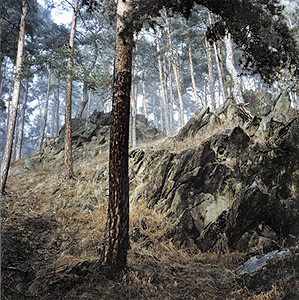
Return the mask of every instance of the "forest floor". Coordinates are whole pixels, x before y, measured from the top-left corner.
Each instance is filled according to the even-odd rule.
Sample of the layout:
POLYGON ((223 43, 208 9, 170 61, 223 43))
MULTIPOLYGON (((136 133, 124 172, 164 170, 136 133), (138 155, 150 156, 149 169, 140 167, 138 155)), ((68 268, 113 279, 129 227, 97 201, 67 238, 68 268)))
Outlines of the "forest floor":
MULTIPOLYGON (((26 299, 70 299, 100 300, 109 299, 203 299, 207 300, 218 299, 284 299, 286 288, 279 281, 270 286, 253 290, 247 289, 236 276, 234 270, 249 258, 245 253, 218 254, 193 252, 176 248, 162 239, 164 232, 159 225, 163 217, 139 203, 131 203, 130 227, 133 228, 138 222, 143 224, 140 234, 141 238, 130 241, 131 247, 128 254, 128 269, 115 276, 107 276, 98 268, 99 252, 104 234, 107 205, 106 180, 102 181, 101 186, 92 180, 96 165, 107 166, 108 156, 104 153, 81 163, 74 163, 74 174, 76 179, 67 183, 63 178, 63 161, 36 164, 34 169, 24 170, 24 160, 20 160, 13 164, 8 180, 7 193, 2 205, 2 300, 11 299, 21 300, 26 299), (94 191, 99 194, 100 201, 93 200, 94 191), (89 202, 85 203, 86 198, 89 202)), ((76 154, 78 158, 84 152, 76 154)))

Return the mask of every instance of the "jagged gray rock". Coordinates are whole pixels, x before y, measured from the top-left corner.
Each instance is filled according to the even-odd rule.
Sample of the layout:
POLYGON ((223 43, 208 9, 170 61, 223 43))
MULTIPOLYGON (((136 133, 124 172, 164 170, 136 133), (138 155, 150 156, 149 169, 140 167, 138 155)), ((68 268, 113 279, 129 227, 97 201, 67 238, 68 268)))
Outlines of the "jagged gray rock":
POLYGON ((299 118, 289 105, 289 99, 283 93, 275 98, 266 115, 255 116, 250 120, 244 120, 238 114, 238 109, 234 103, 229 102, 216 112, 211 112, 206 108, 201 109, 172 140, 183 142, 195 138, 204 133, 218 128, 218 132, 207 139, 199 146, 190 148, 179 152, 137 150, 130 155, 133 168, 132 179, 136 176, 142 176, 146 187, 142 194, 133 193, 133 197, 146 199, 148 206, 167 215, 161 226, 168 229, 165 238, 179 246, 194 247, 204 251, 214 251, 218 252, 241 251, 253 253, 264 253, 278 249, 286 245, 292 246, 299 238, 299 118), (280 108, 287 114, 283 115, 291 119, 282 119, 280 108))

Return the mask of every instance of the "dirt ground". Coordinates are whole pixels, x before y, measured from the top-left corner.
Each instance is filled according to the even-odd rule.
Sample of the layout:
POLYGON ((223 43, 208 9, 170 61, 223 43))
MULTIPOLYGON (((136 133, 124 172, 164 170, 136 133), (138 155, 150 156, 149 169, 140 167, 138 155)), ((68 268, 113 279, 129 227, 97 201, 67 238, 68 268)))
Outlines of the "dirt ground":
POLYGON ((36 163, 34 169, 24 170, 24 160, 20 160, 12 166, 7 185, 7 194, 2 202, 2 299, 28 300, 73 299, 99 300, 110 299, 191 299, 219 300, 224 299, 286 299, 290 289, 281 278, 260 289, 248 289, 236 276, 234 270, 249 258, 246 253, 232 253, 228 254, 202 253, 185 249, 177 249, 162 239, 163 230, 158 226, 163 216, 156 214, 141 204, 131 203, 131 228, 135 228, 137 223, 142 221, 146 226, 140 227, 142 238, 130 240, 131 248, 128 255, 128 269, 119 274, 107 274, 99 265, 99 252, 104 234, 106 216, 107 194, 106 189, 107 181, 104 176, 100 184, 91 180, 96 165, 107 165, 107 155, 100 155, 82 163, 75 163, 74 169, 76 179, 70 182, 63 181, 63 162, 36 163), (95 201, 93 197, 95 190, 98 196, 95 201), (86 204, 85 199, 91 200, 86 204))

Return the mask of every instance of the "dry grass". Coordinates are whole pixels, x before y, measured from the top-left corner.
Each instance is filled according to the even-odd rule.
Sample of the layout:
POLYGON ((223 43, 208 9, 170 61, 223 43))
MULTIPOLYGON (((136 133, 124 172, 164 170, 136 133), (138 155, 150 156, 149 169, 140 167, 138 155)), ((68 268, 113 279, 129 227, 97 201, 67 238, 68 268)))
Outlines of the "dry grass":
MULTIPOLYGON (((108 158, 107 152, 91 158, 75 162, 75 180, 68 182, 63 179, 63 162, 55 161, 44 164, 37 164, 35 170, 23 170, 23 159, 14 164, 8 182, 8 194, 2 205, 3 257, 4 261, 2 299, 37 299, 41 300, 52 299, 100 299, 185 299, 211 300, 232 299, 277 299, 286 294, 287 287, 275 285, 268 291, 249 291, 237 282, 234 271, 245 259, 245 254, 237 253, 225 254, 191 252, 184 249, 178 249, 163 239, 167 228, 160 227, 166 216, 148 208, 144 200, 132 201, 130 209, 130 229, 138 228, 140 236, 136 241, 132 240, 128 256, 128 269, 114 278, 106 278, 97 267, 99 256, 99 248, 103 240, 107 207, 107 174, 103 174, 99 183, 92 180, 96 166, 107 165, 108 158), (86 261, 89 265, 88 272, 78 273, 76 266, 86 261)), ((163 140, 150 145, 142 145, 143 148, 175 147, 176 152, 183 144, 171 146, 172 140, 163 140)), ((136 178, 135 186, 142 190, 142 178, 136 178)), ((89 149, 86 145, 77 156, 89 149)), ((200 144, 200 140, 191 142, 200 144)), ((91 143, 88 147, 96 147, 91 143)))

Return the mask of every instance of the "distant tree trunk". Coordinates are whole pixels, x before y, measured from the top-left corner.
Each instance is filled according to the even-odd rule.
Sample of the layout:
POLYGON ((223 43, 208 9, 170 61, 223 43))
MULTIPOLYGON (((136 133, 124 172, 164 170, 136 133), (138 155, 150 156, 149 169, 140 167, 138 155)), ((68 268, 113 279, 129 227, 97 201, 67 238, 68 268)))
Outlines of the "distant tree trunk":
POLYGON ((89 117, 91 112, 91 97, 92 93, 91 89, 89 89, 88 94, 88 105, 87 112, 88 110, 87 115, 87 117, 89 117))
POLYGON ((242 91, 241 82, 237 72, 234 65, 233 46, 233 45, 230 33, 227 32, 225 36, 224 37, 224 41, 226 48, 226 64, 227 70, 231 78, 233 86, 233 97, 237 104, 243 104, 244 102, 242 91))
MULTIPOLYGON (((169 56, 168 61, 168 66, 169 82, 170 100, 171 104, 170 115, 170 121, 171 133, 174 133, 175 130, 174 125, 173 106, 173 105, 177 105, 175 106, 179 107, 179 105, 175 100, 173 89, 172 75, 171 68, 171 60, 169 56)), ((179 119, 181 125, 180 115, 181 116, 179 113, 179 119)))
POLYGON ((217 54, 219 62, 221 72, 221 76, 223 83, 225 99, 224 97, 225 100, 228 96, 227 89, 226 91, 225 86, 226 76, 224 66, 224 59, 222 54, 221 45, 221 41, 219 40, 217 40, 216 43, 217 54))
POLYGON ((11 98, 12 90, 14 89, 12 89, 14 81, 14 67, 11 74, 11 76, 9 90, 8 100, 7 117, 7 126, 5 127, 8 127, 9 121, 10 112, 11 106, 11 98))
MULTIPOLYGON (((135 73, 134 69, 135 69, 133 65, 135 63, 132 63, 132 77, 131 89, 132 93, 131 102, 132 107, 131 114, 131 129, 130 127, 131 135, 131 146, 134 150, 136 147, 137 142, 136 133, 136 129, 137 131, 136 125, 137 111, 137 107, 135 91, 135 73)), ((137 66, 136 67, 137 69, 137 66)))
MULTIPOLYGON (((67 180, 73 178, 72 154, 72 135, 71 120, 72 98, 72 76, 70 72, 73 66, 73 59, 70 57, 68 61, 68 65, 67 67, 68 71, 66 89, 66 93, 65 116, 65 176, 67 180)), ((72 53, 74 50, 74 45, 76 30, 76 26, 79 8, 79 0, 76 0, 75 3, 71 28, 69 44, 70 50, 72 53)))
MULTIPOLYGON (((91 38, 80 32, 78 32, 93 43, 94 47, 94 53, 92 62, 88 69, 88 77, 92 71, 93 70, 96 63, 98 57, 98 53, 100 53, 104 67, 108 75, 110 74, 108 69, 107 68, 101 53, 98 47, 96 40, 91 38)), ((83 83, 83 100, 80 105, 78 111, 76 115, 76 118, 82 118, 83 113, 86 106, 88 102, 88 86, 85 78, 84 82, 83 83)), ((96 34, 97 29, 95 28, 94 34, 96 34)))
MULTIPOLYGON (((157 58, 158 60, 159 75, 160 81, 160 88, 163 104, 163 106, 161 104, 161 113, 162 111, 162 106, 163 108, 165 121, 165 127, 166 135, 169 136, 170 134, 169 115, 168 107, 167 102, 166 96, 164 83, 163 76, 162 65, 160 53, 157 58)), ((158 54, 160 51, 160 47, 158 33, 158 28, 157 26, 155 31, 156 41, 156 47, 158 54)), ((161 118, 161 128, 164 128, 163 123, 163 118, 161 118)))
POLYGON ((153 119, 155 127, 158 128, 158 124, 155 112, 156 112, 156 100, 154 92, 152 97, 153 107, 153 119))
POLYGON ((142 97, 144 111, 144 115, 147 120, 148 118, 147 104, 146 97, 145 82, 145 67, 143 67, 142 83, 142 89, 143 99, 142 97))
POLYGON ((208 106, 207 93, 207 87, 206 80, 204 77, 204 100, 205 106, 208 106))
POLYGON ((197 108, 199 108, 199 99, 197 93, 196 82, 195 84, 194 70, 192 58, 192 48, 190 43, 188 46, 188 50, 190 67, 190 71, 191 79, 193 90, 194 98, 196 105, 197 108))
POLYGON ((23 103, 22 107, 20 120, 19 124, 18 135, 18 140, 16 150, 16 160, 20 159, 21 157, 21 153, 23 138, 24 123, 25 119, 25 115, 27 100, 28 96, 29 78, 26 78, 24 95, 23 99, 23 103))
POLYGON ((8 172, 10 164, 12 149, 14 133, 17 115, 21 84, 21 80, 20 76, 22 69, 23 52, 24 48, 25 26, 25 20, 27 15, 28 7, 28 3, 24 0, 22 3, 22 12, 20 24, 19 36, 17 53, 16 62, 16 74, 13 94, 11 106, 11 115, 9 119, 9 124, 8 124, 6 141, 3 156, 1 167, 0 190, 0 194, 4 194, 4 191, 7 179, 8 172))
POLYGON ((208 68, 210 85, 210 92, 212 103, 212 107, 215 111, 216 108, 215 93, 214 81, 213 70, 212 56, 212 53, 210 45, 206 36, 206 34, 204 34, 205 45, 206 49, 207 57, 208 68))
MULTIPOLYGON (((223 103, 226 97, 226 95, 224 87, 223 75, 220 64, 220 59, 218 54, 217 45, 217 44, 214 40, 213 42, 213 47, 215 56, 216 64, 218 75, 220 88, 223 100, 223 103)), ((214 22, 213 17, 210 11, 208 11, 208 15, 209 21, 210 26, 212 26, 214 22)), ((219 96, 219 105, 222 104, 221 102, 221 98, 219 96)))
POLYGON ((44 111, 44 115, 43 122, 40 134, 39 149, 40 152, 43 143, 45 132, 46 127, 47 123, 48 114, 49 100, 50 91, 51 83, 51 75, 52 71, 50 66, 48 69, 48 83, 47 90, 46 101, 46 105, 44 111))
POLYGON ((117 19, 116 40, 114 71, 113 96, 110 141, 109 174, 109 201, 103 253, 102 258, 102 264, 120 270, 126 268, 127 258, 127 253, 129 246, 129 188, 128 165, 129 120, 130 114, 130 98, 132 62, 133 34, 129 28, 125 28, 123 17, 126 12, 130 10, 130 0, 125 1, 119 0, 117 6, 117 11, 118 15, 117 19))
POLYGON ((180 118, 181 123, 180 125, 182 128, 185 124, 184 117, 184 107, 181 89, 180 79, 179 72, 175 58, 174 54, 173 49, 170 32, 170 26, 169 21, 167 16, 167 12, 165 9, 165 17, 167 33, 170 51, 175 79, 177 90, 179 100, 180 118))
MULTIPOLYGON (((16 159, 16 155, 17 139, 17 134, 19 126, 19 120, 17 120, 16 123, 14 135, 13 145, 12 156, 11 160, 13 163, 16 159)), ((19 119, 19 118, 20 117, 16 118, 19 119)))
POLYGON ((88 87, 86 82, 84 82, 83 85, 83 100, 80 104, 80 106, 77 113, 76 118, 82 118, 83 112, 87 103, 88 103, 88 87))
POLYGON ((56 103, 56 111, 55 122, 56 120, 55 129, 55 136, 58 136, 59 132, 60 122, 60 116, 59 112, 60 108, 60 77, 58 77, 57 82, 57 86, 56 103))
POLYGON ((0 96, 1 98, 3 86, 5 77, 6 70, 7 60, 7 58, 4 63, 4 65, 3 70, 1 76, 2 74, 1 78, 0 89, 0 96))

